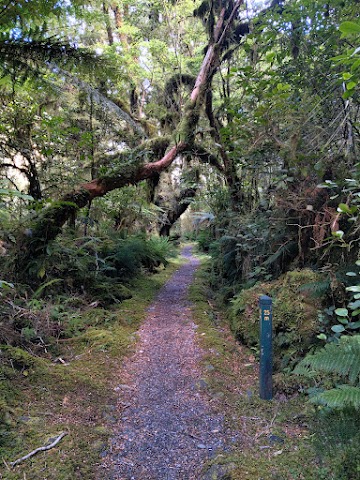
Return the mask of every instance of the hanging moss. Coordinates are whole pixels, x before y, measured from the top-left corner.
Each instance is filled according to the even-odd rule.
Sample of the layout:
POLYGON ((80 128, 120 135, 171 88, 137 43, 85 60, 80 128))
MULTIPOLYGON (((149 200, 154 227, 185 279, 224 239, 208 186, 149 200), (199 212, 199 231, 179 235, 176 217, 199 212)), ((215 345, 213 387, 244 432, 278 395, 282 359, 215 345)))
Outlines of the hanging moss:
POLYGON ((170 78, 166 83, 164 90, 165 90, 164 101, 165 105, 169 108, 170 107, 179 112, 179 106, 177 102, 175 97, 179 92, 180 86, 187 86, 190 92, 193 89, 196 79, 194 76, 187 74, 181 73, 177 73, 170 78))

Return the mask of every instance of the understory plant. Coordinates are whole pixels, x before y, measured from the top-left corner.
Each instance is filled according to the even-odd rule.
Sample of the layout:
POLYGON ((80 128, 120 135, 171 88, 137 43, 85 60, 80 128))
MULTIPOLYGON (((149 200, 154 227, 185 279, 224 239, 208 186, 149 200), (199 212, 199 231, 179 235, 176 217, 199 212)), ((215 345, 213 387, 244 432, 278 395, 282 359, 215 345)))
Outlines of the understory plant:
POLYGON ((356 409, 360 408, 360 335, 348 336, 345 335, 340 338, 339 343, 332 342, 325 345, 325 347, 312 354, 306 356, 297 366, 294 371, 295 374, 317 379, 318 385, 325 376, 327 380, 332 379, 332 388, 325 390, 324 388, 316 389, 314 394, 310 397, 310 401, 318 405, 324 405, 332 408, 343 409, 348 407, 352 407, 356 409))
POLYGON ((167 264, 169 256, 174 255, 174 246, 165 238, 146 238, 145 234, 125 237, 116 233, 109 233, 100 237, 91 236, 74 238, 69 235, 64 235, 51 245, 47 255, 33 262, 31 266, 32 271, 31 284, 25 284, 18 281, 13 284, 6 282, 0 282, 0 297, 3 301, 0 305, 1 326, 0 333, 0 344, 4 344, 29 347, 40 355, 46 352, 64 338, 68 338, 84 333, 91 325, 109 322, 112 317, 111 308, 133 296, 133 281, 139 275, 153 273, 159 266, 167 264))

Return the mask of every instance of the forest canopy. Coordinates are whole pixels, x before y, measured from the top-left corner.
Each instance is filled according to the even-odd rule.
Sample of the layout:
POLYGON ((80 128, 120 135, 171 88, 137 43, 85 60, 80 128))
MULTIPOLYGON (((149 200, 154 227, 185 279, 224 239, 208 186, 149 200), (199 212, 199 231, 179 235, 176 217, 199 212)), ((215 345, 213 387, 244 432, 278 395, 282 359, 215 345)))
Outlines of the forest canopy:
POLYGON ((75 238, 113 230, 125 235, 140 232, 168 237, 188 215, 187 234, 199 236, 205 249, 213 241, 220 241, 220 259, 229 258, 228 267, 221 267, 226 282, 250 285, 257 280, 275 278, 293 267, 327 268, 340 256, 349 269, 358 258, 359 202, 358 124, 359 34, 356 2, 318 2, 273 0, 269 2, 211 1, 97 2, 39 2, 4 2, 1 12, 1 123, 0 152, 2 243, 9 271, 4 281, 22 280, 35 285, 48 274, 44 265, 53 261, 53 248, 62 232, 75 238))

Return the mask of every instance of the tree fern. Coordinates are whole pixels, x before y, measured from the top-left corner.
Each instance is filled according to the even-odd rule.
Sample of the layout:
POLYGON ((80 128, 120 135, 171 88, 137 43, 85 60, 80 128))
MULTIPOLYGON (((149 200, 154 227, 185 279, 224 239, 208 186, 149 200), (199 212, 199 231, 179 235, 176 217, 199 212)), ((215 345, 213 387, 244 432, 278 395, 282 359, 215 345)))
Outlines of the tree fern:
POLYGON ((312 355, 309 355, 300 362, 294 373, 302 375, 306 372, 304 371, 312 372, 310 371, 329 373, 335 373, 347 378, 351 384, 360 384, 360 335, 349 337, 341 337, 339 344, 332 343, 328 344, 321 350, 312 355))
POLYGON ((339 408, 352 407, 358 409, 360 408, 360 388, 355 386, 345 385, 340 385, 335 388, 318 394, 311 398, 310 402, 314 403, 327 406, 333 408, 339 408))

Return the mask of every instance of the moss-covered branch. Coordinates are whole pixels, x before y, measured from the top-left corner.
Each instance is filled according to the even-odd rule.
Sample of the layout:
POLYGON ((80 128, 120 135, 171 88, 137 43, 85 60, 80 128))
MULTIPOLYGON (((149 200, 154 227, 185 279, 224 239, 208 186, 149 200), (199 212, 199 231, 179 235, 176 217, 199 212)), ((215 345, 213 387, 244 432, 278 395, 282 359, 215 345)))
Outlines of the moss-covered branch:
POLYGON ((112 168, 104 175, 87 183, 83 184, 76 190, 67 194, 57 202, 44 209, 20 237, 17 244, 18 248, 16 260, 18 270, 26 271, 31 260, 45 252, 47 244, 59 234, 64 224, 78 209, 83 207, 92 199, 103 196, 110 191, 151 178, 169 167, 179 154, 192 147, 195 139, 196 127, 198 123, 206 92, 211 86, 212 79, 219 64, 219 57, 224 48, 226 36, 243 0, 237 0, 228 17, 220 14, 214 29, 214 35, 211 43, 208 48, 191 94, 190 99, 185 107, 185 112, 174 133, 171 143, 169 138, 158 138, 143 143, 137 148, 121 155, 115 160, 112 168), (159 160, 153 161, 155 154, 159 160))
POLYGON ((165 212, 160 221, 158 227, 160 236, 169 236, 171 228, 179 218, 183 215, 190 205, 192 200, 196 196, 197 188, 195 187, 192 187, 181 190, 179 194, 173 197, 170 206, 165 206, 159 197, 156 202, 157 205, 164 208, 165 212))

